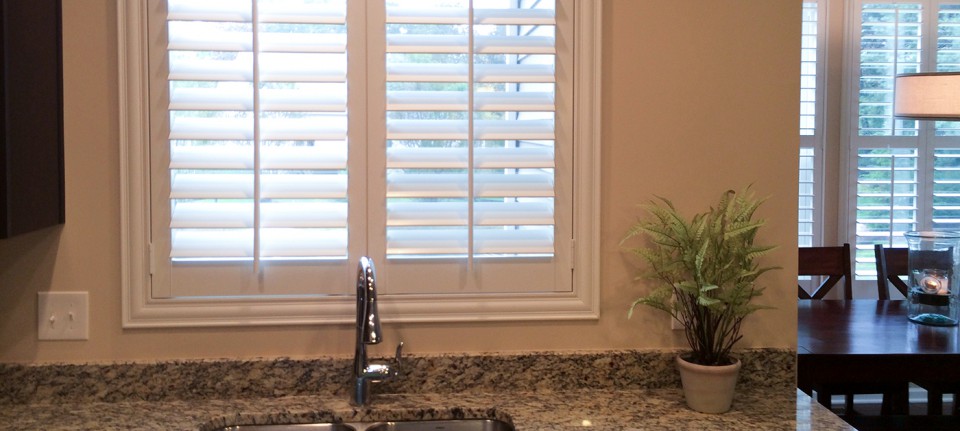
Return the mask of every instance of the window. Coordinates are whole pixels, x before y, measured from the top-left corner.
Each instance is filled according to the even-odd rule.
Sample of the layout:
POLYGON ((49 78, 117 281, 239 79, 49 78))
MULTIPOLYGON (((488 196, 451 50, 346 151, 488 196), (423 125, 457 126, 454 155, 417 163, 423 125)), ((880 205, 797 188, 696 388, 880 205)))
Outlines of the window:
POLYGON ((944 1, 883 2, 863 1, 856 4, 857 17, 851 33, 857 45, 852 51, 856 64, 850 67, 853 108, 850 118, 850 182, 856 205, 848 214, 857 250, 855 268, 857 278, 872 279, 876 276, 872 244, 905 247, 903 232, 920 229, 954 229, 958 227, 960 204, 957 155, 960 148, 956 122, 904 120, 894 118, 892 108, 895 74, 929 71, 954 71, 960 66, 960 2, 944 1))
POLYGON ((599 1, 456 0, 367 2, 339 0, 146 0, 120 3, 124 198, 124 325, 129 326, 275 324, 353 321, 355 268, 359 256, 371 256, 377 264, 382 312, 398 321, 429 320, 596 318, 598 309, 596 272, 598 127, 599 1))

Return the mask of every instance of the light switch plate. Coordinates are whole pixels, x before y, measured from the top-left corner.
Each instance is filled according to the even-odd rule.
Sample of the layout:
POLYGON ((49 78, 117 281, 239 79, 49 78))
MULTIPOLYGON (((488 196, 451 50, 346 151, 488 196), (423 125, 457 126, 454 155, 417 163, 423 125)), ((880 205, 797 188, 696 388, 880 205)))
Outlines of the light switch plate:
POLYGON ((89 327, 88 292, 38 292, 38 340, 89 340, 89 327))

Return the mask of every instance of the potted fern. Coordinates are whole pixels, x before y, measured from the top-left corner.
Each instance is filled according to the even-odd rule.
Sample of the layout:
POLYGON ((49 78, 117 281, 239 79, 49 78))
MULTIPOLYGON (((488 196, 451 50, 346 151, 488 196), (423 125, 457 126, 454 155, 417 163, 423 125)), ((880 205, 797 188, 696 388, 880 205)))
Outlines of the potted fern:
POLYGON ((695 410, 712 413, 721 413, 729 410, 741 361, 731 355, 732 347, 742 338, 741 325, 746 316, 764 307, 751 303, 752 299, 761 295, 763 288, 757 285, 758 277, 775 267, 762 267, 755 261, 775 247, 754 245, 756 234, 764 220, 754 220, 754 213, 764 200, 755 198, 749 187, 739 194, 731 190, 724 192, 717 205, 686 220, 668 199, 662 198, 643 206, 651 217, 637 222, 628 232, 621 245, 637 237, 647 238, 646 243, 627 249, 649 265, 637 279, 653 279, 657 285, 650 293, 633 302, 628 313, 628 319, 638 305, 642 304, 668 313, 682 325, 691 351, 676 358, 688 406, 695 410), (697 371, 706 373, 702 388, 697 386, 697 371))

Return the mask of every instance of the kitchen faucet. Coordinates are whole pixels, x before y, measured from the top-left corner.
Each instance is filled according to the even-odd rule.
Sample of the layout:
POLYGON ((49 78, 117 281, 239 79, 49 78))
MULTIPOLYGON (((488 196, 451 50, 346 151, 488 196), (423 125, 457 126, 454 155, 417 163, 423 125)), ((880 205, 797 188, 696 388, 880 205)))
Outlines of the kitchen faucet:
POLYGON ((375 269, 372 260, 367 257, 361 257, 358 265, 357 280, 357 310, 355 355, 353 368, 354 388, 351 398, 351 404, 357 406, 366 406, 369 402, 369 383, 377 383, 396 376, 399 372, 403 342, 401 341, 396 350, 396 365, 368 362, 366 348, 366 344, 379 344, 382 340, 382 332, 377 305, 377 295, 375 269))

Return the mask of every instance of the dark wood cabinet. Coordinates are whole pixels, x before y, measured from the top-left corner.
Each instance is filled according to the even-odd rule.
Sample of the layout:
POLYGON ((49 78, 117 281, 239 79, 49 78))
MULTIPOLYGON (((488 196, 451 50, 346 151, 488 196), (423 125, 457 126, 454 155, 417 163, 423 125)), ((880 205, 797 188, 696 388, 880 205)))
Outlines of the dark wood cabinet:
POLYGON ((0 205, 0 239, 63 223, 65 219, 64 210, 61 8, 61 0, 0 0, 0 56, 3 60, 0 75, 0 205))

